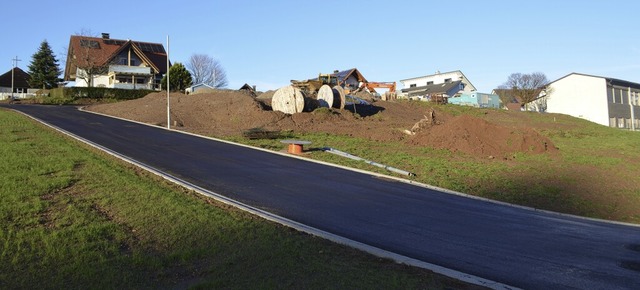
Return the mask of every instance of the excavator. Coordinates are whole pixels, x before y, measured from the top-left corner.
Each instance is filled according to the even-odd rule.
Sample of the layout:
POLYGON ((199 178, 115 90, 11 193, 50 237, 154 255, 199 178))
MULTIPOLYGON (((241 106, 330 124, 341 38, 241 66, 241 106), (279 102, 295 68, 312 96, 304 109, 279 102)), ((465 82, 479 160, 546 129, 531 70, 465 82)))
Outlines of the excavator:
POLYGON ((380 96, 382 100, 386 101, 393 100, 397 99, 396 88, 396 82, 366 82, 361 84, 359 88, 355 92, 360 91, 364 89, 365 88, 369 90, 369 92, 375 92, 376 87, 377 88, 385 88, 389 90, 383 94, 380 96))

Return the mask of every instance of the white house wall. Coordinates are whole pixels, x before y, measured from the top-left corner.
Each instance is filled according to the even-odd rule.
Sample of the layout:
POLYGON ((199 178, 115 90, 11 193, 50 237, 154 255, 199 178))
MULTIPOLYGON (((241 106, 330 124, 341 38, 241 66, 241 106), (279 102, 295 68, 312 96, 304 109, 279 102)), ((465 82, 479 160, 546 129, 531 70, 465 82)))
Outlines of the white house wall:
POLYGON ((417 87, 426 86, 428 82, 433 82, 433 84, 438 84, 445 83, 445 79, 451 79, 451 82, 458 81, 462 81, 465 85, 462 91, 469 93, 475 91, 475 87, 471 86, 470 81, 461 73, 456 71, 452 72, 442 73, 426 76, 409 79, 399 81, 403 84, 403 88, 410 88, 412 84, 417 87))
POLYGON ((588 120, 605 126, 609 126, 606 79, 600 77, 572 74, 549 85, 553 91, 547 99, 547 112, 552 113, 561 113, 588 120))

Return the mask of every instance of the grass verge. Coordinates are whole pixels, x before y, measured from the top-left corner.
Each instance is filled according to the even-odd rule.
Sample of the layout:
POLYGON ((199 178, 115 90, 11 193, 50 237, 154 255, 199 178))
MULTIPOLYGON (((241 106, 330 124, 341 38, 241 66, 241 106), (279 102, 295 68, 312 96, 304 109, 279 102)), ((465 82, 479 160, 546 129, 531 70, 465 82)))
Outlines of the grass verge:
POLYGON ((382 259, 274 224, 184 190, 58 134, 14 112, 0 109, 0 200, 0 288, 11 289, 96 289, 111 288, 138 289, 155 288, 302 289, 312 288, 407 289, 474 289, 478 287, 382 259))

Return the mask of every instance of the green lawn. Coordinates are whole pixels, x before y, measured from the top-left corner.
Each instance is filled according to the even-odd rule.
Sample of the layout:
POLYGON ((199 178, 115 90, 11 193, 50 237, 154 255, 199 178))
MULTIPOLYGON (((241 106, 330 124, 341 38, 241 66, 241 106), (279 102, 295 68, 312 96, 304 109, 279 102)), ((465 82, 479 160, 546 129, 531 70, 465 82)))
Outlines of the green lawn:
POLYGON ((151 288, 302 289, 312 288, 333 289, 471 289, 475 287, 422 270, 381 259, 269 222, 182 189, 94 150, 11 111, 0 109, 0 254, 0 289, 93 289, 116 288, 140 289, 151 288))

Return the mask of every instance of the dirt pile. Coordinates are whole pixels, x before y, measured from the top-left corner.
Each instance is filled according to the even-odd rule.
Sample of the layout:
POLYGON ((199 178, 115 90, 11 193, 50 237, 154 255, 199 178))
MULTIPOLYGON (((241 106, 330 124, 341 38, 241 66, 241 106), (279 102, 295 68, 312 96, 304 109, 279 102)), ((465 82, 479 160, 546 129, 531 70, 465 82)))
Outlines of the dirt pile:
MULTIPOLYGON (((271 110, 268 94, 255 97, 240 91, 221 90, 203 94, 186 95, 175 93, 171 93, 170 100, 172 126, 177 129, 212 136, 238 136, 249 130, 257 128, 269 131, 320 132, 364 138, 376 141, 401 141, 412 146, 428 146, 485 157, 490 156, 501 158, 515 152, 541 153, 556 150, 550 140, 527 128, 513 128, 496 125, 479 118, 466 115, 454 117, 416 102, 389 102, 379 101, 370 106, 366 105, 348 106, 343 110, 321 108, 309 113, 301 113, 289 115, 271 110), (412 136, 404 133, 422 120, 423 124, 412 136)), ((118 103, 87 106, 87 110, 166 127, 166 93, 152 93, 143 98, 118 103)))
POLYGON ((549 139, 528 128, 511 128, 494 124, 479 118, 468 115, 463 115, 452 118, 446 122, 428 127, 421 130, 412 138, 407 143, 419 146, 427 146, 442 149, 447 149, 454 152, 462 152, 474 155, 491 157, 508 158, 510 154, 517 152, 542 153, 549 152, 553 152, 557 150, 549 139))

